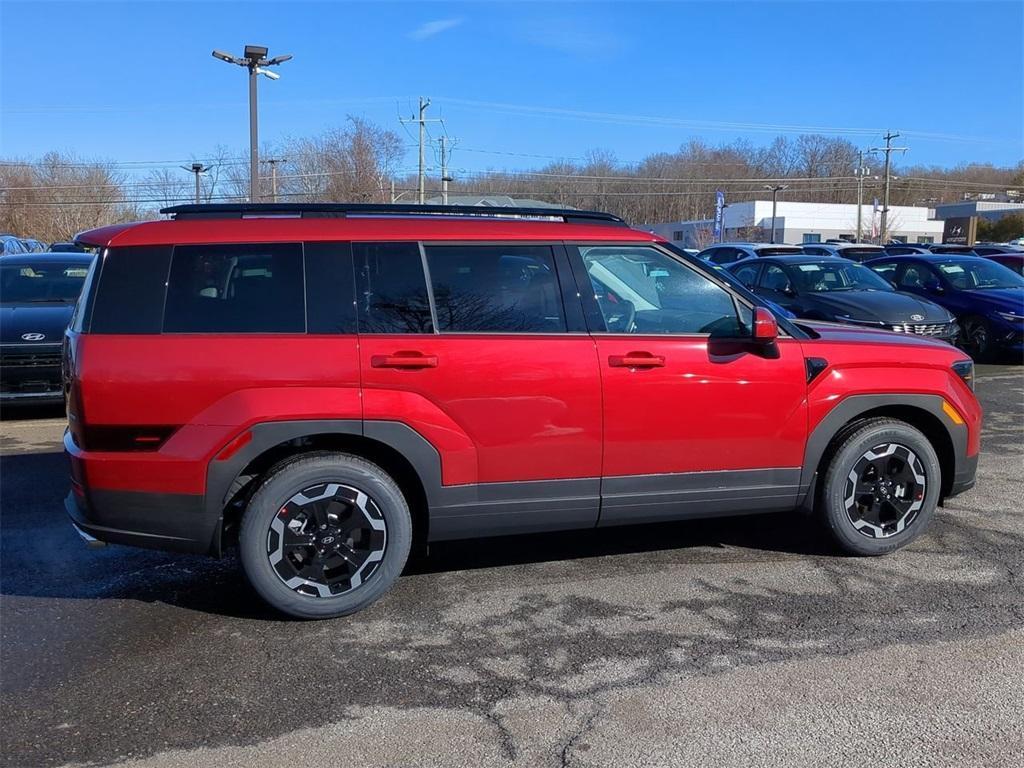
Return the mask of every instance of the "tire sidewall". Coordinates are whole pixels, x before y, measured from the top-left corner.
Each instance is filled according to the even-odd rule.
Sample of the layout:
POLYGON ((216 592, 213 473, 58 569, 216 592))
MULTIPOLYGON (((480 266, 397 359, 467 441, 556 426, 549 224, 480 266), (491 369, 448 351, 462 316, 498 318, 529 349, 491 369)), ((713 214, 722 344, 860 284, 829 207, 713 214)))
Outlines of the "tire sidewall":
POLYGON ((398 578, 407 560, 412 538, 411 518, 406 500, 397 486, 383 470, 360 458, 336 454, 299 459, 273 471, 252 498, 243 517, 239 538, 240 557, 245 574, 253 587, 269 604, 285 613, 298 618, 328 618, 346 615, 360 610, 379 598, 398 578), (280 508, 296 493, 312 486, 330 482, 341 483, 361 490, 374 500, 386 522, 387 536, 384 556, 378 567, 366 581, 350 593, 328 598, 302 596, 285 585, 271 565, 266 549, 269 526, 280 508))
POLYGON ((921 432, 910 426, 887 423, 857 432, 841 447, 834 457, 827 473, 823 496, 825 520, 834 537, 848 553, 860 555, 881 555, 897 550, 914 540, 929 524, 935 513, 941 491, 941 466, 933 446, 921 432), (849 474, 865 452, 883 443, 897 443, 908 448, 918 456, 925 471, 926 491, 922 506, 914 520, 900 533, 890 537, 879 539, 868 537, 856 529, 850 519, 845 506, 845 490, 849 474))

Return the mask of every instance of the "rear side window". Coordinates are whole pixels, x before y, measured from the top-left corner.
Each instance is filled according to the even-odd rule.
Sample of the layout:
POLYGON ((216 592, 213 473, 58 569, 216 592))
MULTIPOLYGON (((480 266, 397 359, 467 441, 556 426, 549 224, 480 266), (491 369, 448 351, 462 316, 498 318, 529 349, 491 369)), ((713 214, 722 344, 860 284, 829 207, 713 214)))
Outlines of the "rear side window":
POLYGON ((418 243, 355 243, 351 248, 356 279, 359 333, 431 334, 434 329, 422 259, 418 243))
POLYGON ((439 332, 554 333, 566 332, 566 322, 551 248, 547 246, 444 246, 426 246, 427 260, 439 332))
POLYGON ((159 334, 161 329, 165 289, 172 250, 171 246, 143 246, 137 247, 108 248, 102 258, 102 262, 96 265, 99 281, 92 303, 91 320, 88 307, 82 307, 80 311, 90 332, 100 334, 159 334))
POLYGON ((304 277, 302 248, 300 244, 267 244, 175 246, 168 280, 163 329, 165 333, 305 333, 304 277))

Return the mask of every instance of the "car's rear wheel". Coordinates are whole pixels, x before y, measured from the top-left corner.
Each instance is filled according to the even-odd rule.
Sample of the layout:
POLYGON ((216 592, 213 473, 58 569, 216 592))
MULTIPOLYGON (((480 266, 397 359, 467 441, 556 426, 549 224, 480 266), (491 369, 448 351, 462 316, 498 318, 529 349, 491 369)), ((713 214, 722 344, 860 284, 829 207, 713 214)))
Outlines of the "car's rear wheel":
POLYGON ((934 515, 941 489, 941 467, 933 446, 921 432, 907 423, 895 419, 877 418, 867 420, 847 433, 835 448, 823 479, 820 498, 825 522, 834 539, 848 553, 862 555, 882 555, 900 548, 918 536, 934 515))
POLYGON ((988 323, 983 317, 972 316, 965 318, 961 326, 961 333, 959 346, 967 352, 974 360, 979 361, 987 360, 992 355, 992 334, 988 323))
POLYGON ((283 462, 270 471, 245 510, 239 535, 241 561, 247 578, 261 597, 278 610, 299 618, 331 618, 357 612, 379 598, 397 579, 408 557, 412 536, 412 524, 407 502, 392 478, 377 465, 355 456, 335 453, 318 453, 283 462))

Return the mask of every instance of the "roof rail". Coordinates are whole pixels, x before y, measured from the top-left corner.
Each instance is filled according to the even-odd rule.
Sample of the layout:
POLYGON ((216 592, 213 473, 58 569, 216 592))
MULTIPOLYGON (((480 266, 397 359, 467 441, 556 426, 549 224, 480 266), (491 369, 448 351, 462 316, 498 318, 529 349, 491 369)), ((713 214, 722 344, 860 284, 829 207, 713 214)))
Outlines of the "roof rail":
POLYGON ((560 220, 566 223, 601 223, 625 226, 626 222, 622 218, 608 213, 570 209, 535 207, 518 207, 356 203, 217 203, 213 204, 185 204, 162 208, 160 213, 173 215, 176 220, 193 219, 279 217, 286 218, 324 218, 408 216, 461 217, 512 219, 526 218, 533 219, 560 220))

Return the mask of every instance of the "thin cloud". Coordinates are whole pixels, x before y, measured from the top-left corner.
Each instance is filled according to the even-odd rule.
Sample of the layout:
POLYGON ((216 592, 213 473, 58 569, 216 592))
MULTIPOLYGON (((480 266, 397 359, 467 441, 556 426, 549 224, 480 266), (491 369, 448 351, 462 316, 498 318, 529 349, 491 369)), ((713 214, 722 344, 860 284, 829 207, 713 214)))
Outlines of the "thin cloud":
POLYGON ((423 24, 408 34, 408 37, 414 40, 421 41, 435 36, 458 26, 463 22, 463 18, 452 18, 429 21, 423 24))

